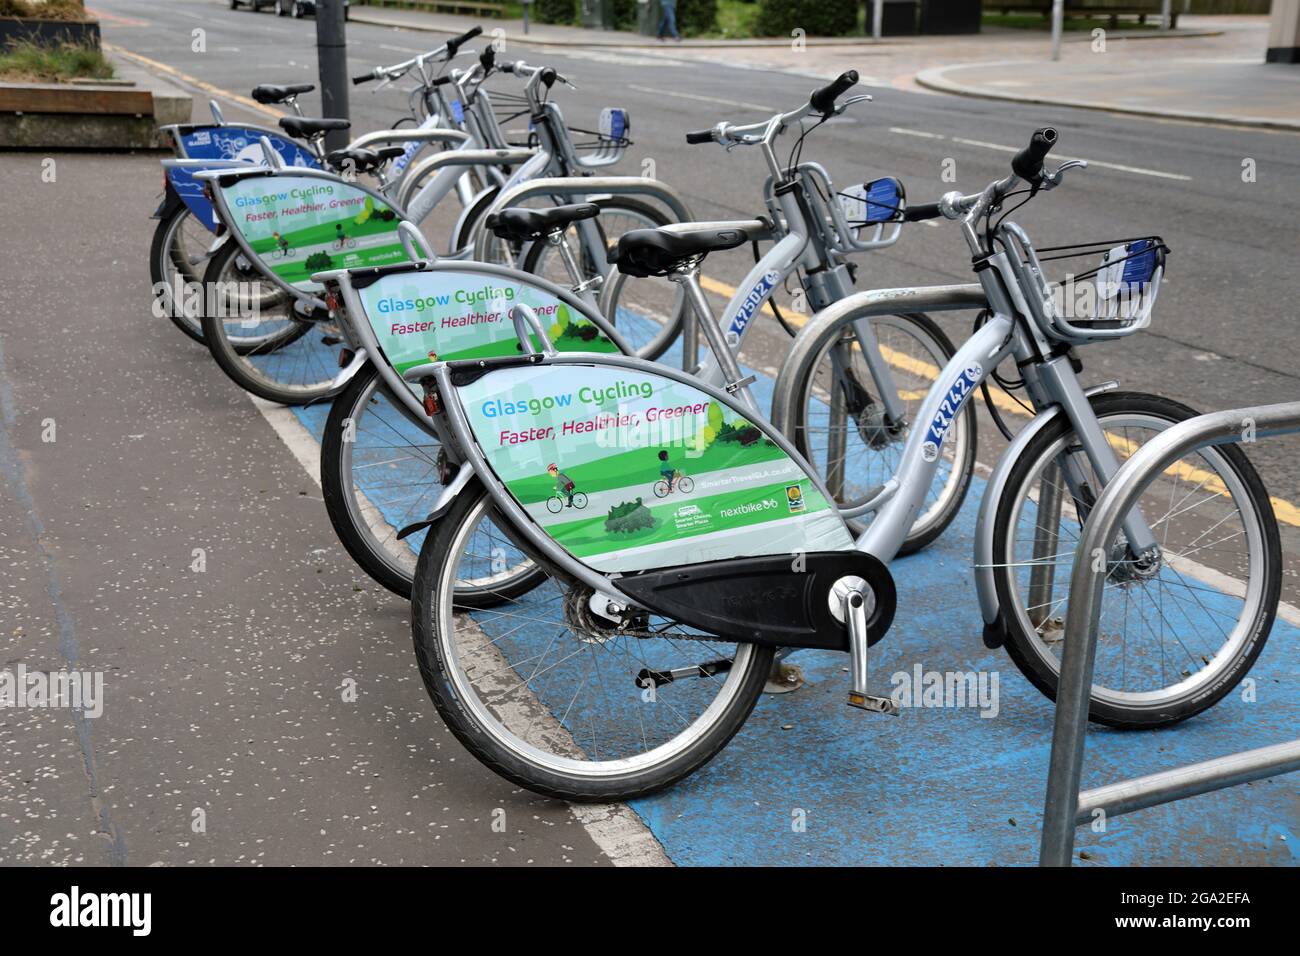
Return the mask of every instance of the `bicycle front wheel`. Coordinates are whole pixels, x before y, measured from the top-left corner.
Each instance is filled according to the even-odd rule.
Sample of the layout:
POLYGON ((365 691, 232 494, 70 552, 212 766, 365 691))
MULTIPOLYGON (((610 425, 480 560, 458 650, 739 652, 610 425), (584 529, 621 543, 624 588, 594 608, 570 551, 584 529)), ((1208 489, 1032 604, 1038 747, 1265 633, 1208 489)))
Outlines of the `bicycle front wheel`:
POLYGON ((604 802, 630 799, 667 787, 702 766, 736 734, 759 698, 772 662, 773 649, 730 642, 692 632, 672 620, 654 616, 630 631, 603 626, 587 607, 590 591, 554 575, 523 598, 507 601, 497 608, 469 613, 453 596, 463 553, 489 512, 486 492, 471 484, 422 547, 412 598, 412 621, 415 649, 425 686, 447 726, 476 758, 506 779, 540 794, 567 800, 604 802))
MULTIPOLYGON (((1089 717, 1114 727, 1156 727, 1175 723, 1210 708, 1242 680, 1264 647, 1280 596, 1281 554, 1277 525, 1267 493, 1254 468, 1236 445, 1222 445, 1191 452, 1164 470, 1145 490, 1137 507, 1159 546, 1158 557, 1141 561, 1129 550, 1123 533, 1108 556, 1089 717)), ((1051 699, 1055 698, 1075 551, 1085 518, 1102 486, 1067 419, 1061 415, 1028 443, 1012 469, 997 508, 994 530, 994 572, 1010 656, 1028 679, 1051 699)), ((1092 408, 1121 462, 1157 433, 1196 415, 1185 405, 1152 395, 1114 392, 1092 397, 1092 408)))
MULTIPOLYGON (((803 383, 792 437, 797 447, 821 475, 839 503, 850 506, 865 501, 870 493, 896 474, 920 405, 955 350, 950 340, 930 318, 920 313, 870 318, 890 381, 878 382, 850 325, 831 338, 797 380, 803 383), (882 401, 885 387, 892 389, 903 415, 891 422, 882 401)), ((972 479, 976 456, 977 432, 973 403, 968 403, 945 436, 936 474, 899 554, 913 553, 937 538, 958 514, 972 479)), ((856 531, 863 523, 854 521, 856 531)))

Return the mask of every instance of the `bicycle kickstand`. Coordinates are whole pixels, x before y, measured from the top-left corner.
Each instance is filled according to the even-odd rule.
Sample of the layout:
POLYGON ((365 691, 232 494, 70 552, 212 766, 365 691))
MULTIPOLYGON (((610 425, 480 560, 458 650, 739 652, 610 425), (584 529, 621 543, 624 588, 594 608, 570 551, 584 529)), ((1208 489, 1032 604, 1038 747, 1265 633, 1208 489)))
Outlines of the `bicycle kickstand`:
POLYGON ((868 670, 868 611, 863 593, 856 588, 849 588, 844 595, 843 611, 849 634, 852 686, 847 698, 847 704, 861 709, 882 714, 897 715, 900 709, 892 698, 870 695, 867 690, 868 670))

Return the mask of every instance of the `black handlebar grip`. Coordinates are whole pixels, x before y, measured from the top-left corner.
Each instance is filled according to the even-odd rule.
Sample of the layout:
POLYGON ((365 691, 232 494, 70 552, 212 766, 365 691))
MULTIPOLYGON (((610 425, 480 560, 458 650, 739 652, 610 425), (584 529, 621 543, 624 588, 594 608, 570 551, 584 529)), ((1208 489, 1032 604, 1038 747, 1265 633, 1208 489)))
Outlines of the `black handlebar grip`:
POLYGON ((1017 153, 1011 163, 1013 172, 1021 179, 1036 185, 1041 180, 1043 163, 1047 155, 1059 139, 1056 128, 1044 127, 1035 131, 1030 140, 1029 145, 1017 153))
POLYGON ((352 78, 353 85, 359 85, 376 79, 375 74, 372 72, 367 74, 357 75, 352 78))
POLYGON ((479 56, 479 60, 485 71, 489 71, 494 68, 496 53, 496 49, 493 45, 488 45, 479 56))
POLYGON ((434 78, 431 82, 430 85, 434 87, 438 87, 453 82, 453 77, 447 73, 434 78))
POLYGON ((540 82, 548 88, 552 87, 558 78, 558 73, 554 68, 546 67, 541 71, 540 82))
POLYGON ((460 46, 482 33, 481 25, 475 27, 461 35, 446 41, 445 45, 449 57, 454 57, 460 46))
POLYGON ((823 114, 827 114, 834 110, 836 100, 846 91, 858 83, 859 75, 856 70, 850 70, 841 74, 836 80, 812 93, 810 101, 814 109, 823 114))
POLYGON ((713 138, 713 130, 698 130, 685 133, 686 142, 693 145, 711 142, 713 138))
POLYGON ((918 204, 910 204, 905 208, 903 218, 904 222, 912 222, 939 218, 943 215, 938 202, 918 204))

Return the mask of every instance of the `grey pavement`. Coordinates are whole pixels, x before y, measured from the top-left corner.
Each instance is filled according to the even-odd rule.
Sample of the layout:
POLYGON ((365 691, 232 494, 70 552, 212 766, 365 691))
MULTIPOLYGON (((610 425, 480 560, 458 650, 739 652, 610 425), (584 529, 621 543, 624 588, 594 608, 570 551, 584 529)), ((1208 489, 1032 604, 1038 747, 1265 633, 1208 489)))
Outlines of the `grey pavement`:
POLYGON ((407 604, 372 584, 338 547, 315 482, 248 399, 224 377, 207 352, 149 313, 147 254, 159 184, 158 155, 55 154, 56 182, 42 182, 43 155, 0 155, 0 184, 10 221, 26 224, 3 240, 7 267, 0 293, 0 670, 100 672, 105 685, 102 717, 74 720, 69 710, 26 708, 0 710, 0 864, 601 864, 610 859, 567 807, 516 789, 467 756, 433 711, 413 662, 407 604))

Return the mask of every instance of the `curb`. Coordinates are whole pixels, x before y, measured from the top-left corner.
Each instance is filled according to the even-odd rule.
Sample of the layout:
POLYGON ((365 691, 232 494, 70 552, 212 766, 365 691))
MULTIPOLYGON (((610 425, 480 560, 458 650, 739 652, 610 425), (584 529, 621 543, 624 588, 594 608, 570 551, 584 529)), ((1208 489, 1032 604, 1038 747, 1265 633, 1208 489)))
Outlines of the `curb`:
POLYGON ((999 61, 991 62, 958 64, 921 71, 914 78, 919 86, 939 92, 974 98, 1000 100, 1029 104, 1063 106, 1072 108, 1202 123, 1210 123, 1244 128, 1269 129, 1300 132, 1300 121, 1283 120, 1266 117, 1236 116, 1196 111, 1140 107, 1086 100, 1019 94, 965 85, 946 77, 949 71, 973 67, 1018 67, 1028 65, 1040 65, 1042 61, 999 61))

